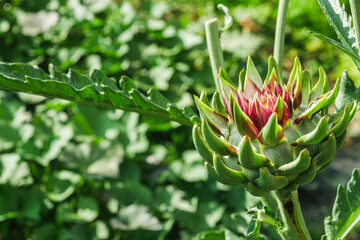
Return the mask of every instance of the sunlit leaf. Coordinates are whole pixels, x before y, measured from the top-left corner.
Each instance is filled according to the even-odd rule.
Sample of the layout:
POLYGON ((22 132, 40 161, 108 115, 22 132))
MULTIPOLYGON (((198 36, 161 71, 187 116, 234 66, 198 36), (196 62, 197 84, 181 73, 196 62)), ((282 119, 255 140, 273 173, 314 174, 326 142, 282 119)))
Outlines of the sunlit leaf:
POLYGON ((110 220, 111 225, 114 229, 129 230, 135 230, 140 229, 154 231, 162 230, 162 226, 158 219, 150 214, 148 209, 146 206, 133 204, 121 209, 120 210, 117 217, 110 220))
POLYGON ((99 208, 97 203, 93 198, 87 197, 80 197, 78 201, 77 211, 77 215, 82 219, 87 222, 91 222, 96 219, 96 218, 99 214, 99 208))
POLYGON ((339 185, 336 197, 331 216, 327 217, 325 220, 325 234, 324 239, 344 239, 360 220, 360 177, 359 170, 355 169, 352 174, 350 181, 348 183, 346 189, 343 185, 339 185))
POLYGON ((50 177, 47 183, 48 185, 47 194, 50 199, 55 202, 60 202, 64 200, 73 194, 77 185, 80 181, 81 179, 81 175, 77 174, 77 173, 65 170, 63 170, 58 172, 54 172, 50 177))
POLYGON ((21 161, 19 154, 11 153, 9 154, 2 154, 0 157, 0 183, 3 184, 8 183, 14 186, 22 186, 31 184, 33 181, 28 164, 27 162, 21 161))

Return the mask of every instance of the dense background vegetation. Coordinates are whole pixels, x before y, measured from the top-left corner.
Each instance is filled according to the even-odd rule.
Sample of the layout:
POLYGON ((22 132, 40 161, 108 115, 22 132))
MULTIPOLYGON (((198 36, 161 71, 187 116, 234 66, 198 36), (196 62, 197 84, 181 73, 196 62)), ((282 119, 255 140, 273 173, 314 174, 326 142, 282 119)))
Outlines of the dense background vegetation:
MULTIPOLYGON (((174 123, 117 110, 100 109, 56 99, 46 99, 37 96, 0 92, 0 239, 205 239, 216 239, 222 235, 228 239, 246 232, 238 223, 251 221, 252 215, 246 213, 249 208, 259 206, 259 200, 246 194, 242 188, 230 188, 215 182, 206 172, 202 160, 193 147, 190 128, 174 123)), ((30 62, 46 69, 50 62, 63 71, 73 68, 85 73, 93 69, 101 69, 109 76, 119 79, 123 74, 131 77, 143 92, 154 85, 179 106, 193 105, 192 94, 198 95, 205 88, 210 94, 214 89, 205 42, 203 21, 220 14, 216 10, 217 1, 157 1, 81 0, 0 0, 0 60, 7 62, 30 62)), ((272 54, 273 39, 275 28, 277 1, 229 1, 220 1, 229 7, 234 20, 234 26, 221 36, 228 71, 234 79, 244 66, 248 55, 252 57, 262 75, 266 74, 268 56, 272 54)), ((291 1, 289 10, 285 52, 284 75, 288 76, 294 56, 299 56, 304 66, 316 77, 320 64, 325 68, 331 80, 336 79, 346 67, 354 79, 358 77, 351 59, 339 53, 308 33, 310 29, 336 38, 315 0, 291 1)), ((303 191, 306 218, 314 217, 312 210, 306 207, 307 196, 316 191, 320 192, 333 191, 338 182, 323 181, 330 177, 326 173, 303 191)), ((275 232, 268 226, 264 226, 270 240, 276 238, 275 232)), ((324 209, 316 212, 322 218, 330 212, 323 202, 324 209)), ((322 229, 318 224, 313 231, 314 236, 320 236, 322 229)))

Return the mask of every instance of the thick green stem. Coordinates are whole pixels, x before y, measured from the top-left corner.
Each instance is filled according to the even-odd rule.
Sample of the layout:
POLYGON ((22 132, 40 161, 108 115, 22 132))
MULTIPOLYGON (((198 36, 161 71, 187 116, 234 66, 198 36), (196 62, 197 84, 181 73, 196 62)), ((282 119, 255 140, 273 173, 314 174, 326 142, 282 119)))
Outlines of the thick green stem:
POLYGON ((350 0, 351 13, 353 20, 356 34, 358 47, 360 50, 360 45, 359 47, 360 41, 360 0, 350 0))
POLYGON ((284 52, 285 32, 286 20, 289 1, 290 0, 280 0, 279 3, 277 18, 276 25, 276 29, 274 47, 274 57, 277 62, 279 67, 280 73, 282 72, 282 65, 284 52))
POLYGON ((285 228, 281 233, 286 239, 299 240, 311 240, 311 237, 308 231, 302 214, 298 197, 297 191, 290 192, 285 190, 277 190, 276 194, 278 205, 285 228))
POLYGON ((220 84, 218 78, 218 72, 221 66, 223 68, 225 67, 224 60, 221 48, 220 41, 220 37, 218 19, 214 18, 205 22, 205 30, 207 42, 207 47, 209 52, 209 56, 211 65, 212 72, 217 91, 218 89, 219 93, 221 93, 220 88, 220 84))
POLYGON ((261 198, 263 205, 269 206, 268 207, 272 210, 278 214, 280 214, 278 207, 277 200, 277 199, 273 191, 270 192, 262 196, 261 198))

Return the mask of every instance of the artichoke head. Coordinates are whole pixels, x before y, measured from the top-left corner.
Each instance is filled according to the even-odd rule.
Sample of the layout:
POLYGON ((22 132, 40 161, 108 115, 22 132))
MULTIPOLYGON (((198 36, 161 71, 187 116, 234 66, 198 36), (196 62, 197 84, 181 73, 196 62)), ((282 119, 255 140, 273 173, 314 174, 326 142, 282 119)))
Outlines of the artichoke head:
POLYGON ((221 87, 221 92, 215 92, 210 103, 204 90, 199 98, 195 96, 195 101, 202 118, 201 126, 195 124, 193 128, 193 139, 196 149, 205 161, 205 167, 214 178, 223 184, 244 186, 252 195, 261 196, 272 190, 286 189, 291 190, 296 189, 299 185, 311 182, 315 177, 317 172, 325 170, 331 163, 335 154, 344 141, 347 126, 358 108, 358 104, 354 101, 350 106, 348 105, 340 112, 329 114, 329 107, 334 102, 339 90, 339 79, 332 90, 328 91, 328 79, 323 69, 319 68, 319 80, 312 86, 310 75, 307 69, 303 71, 298 58, 295 58, 294 66, 286 85, 284 84, 275 60, 270 56, 269 61, 269 70, 265 80, 262 80, 250 57, 249 57, 246 70, 240 71, 238 84, 234 83, 222 68, 218 75, 221 87))

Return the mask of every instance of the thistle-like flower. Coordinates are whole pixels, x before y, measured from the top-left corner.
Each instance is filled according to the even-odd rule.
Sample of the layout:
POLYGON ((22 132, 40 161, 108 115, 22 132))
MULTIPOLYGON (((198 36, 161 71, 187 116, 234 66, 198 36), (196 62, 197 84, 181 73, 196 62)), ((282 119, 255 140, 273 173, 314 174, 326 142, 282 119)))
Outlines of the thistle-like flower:
POLYGON ((328 113, 329 106, 334 102, 339 90, 339 79, 331 91, 328 91, 328 79, 323 69, 319 68, 319 79, 312 89, 310 75, 307 70, 303 70, 297 57, 287 84, 283 83, 275 60, 270 56, 269 61, 269 70, 264 83, 249 56, 246 70, 240 72, 238 86, 233 82, 225 71, 220 68, 219 75, 221 93, 215 92, 210 103, 204 90, 195 100, 202 117, 201 126, 195 125, 193 129, 193 139, 196 148, 205 161, 206 168, 213 177, 223 184, 244 186, 253 195, 260 196, 270 191, 285 188, 292 190, 297 188, 299 184, 305 184, 311 182, 318 173, 328 168, 333 159, 335 154, 342 144, 346 134, 346 128, 358 108, 358 104, 354 101, 350 106, 348 105, 340 112, 332 114, 328 113))

